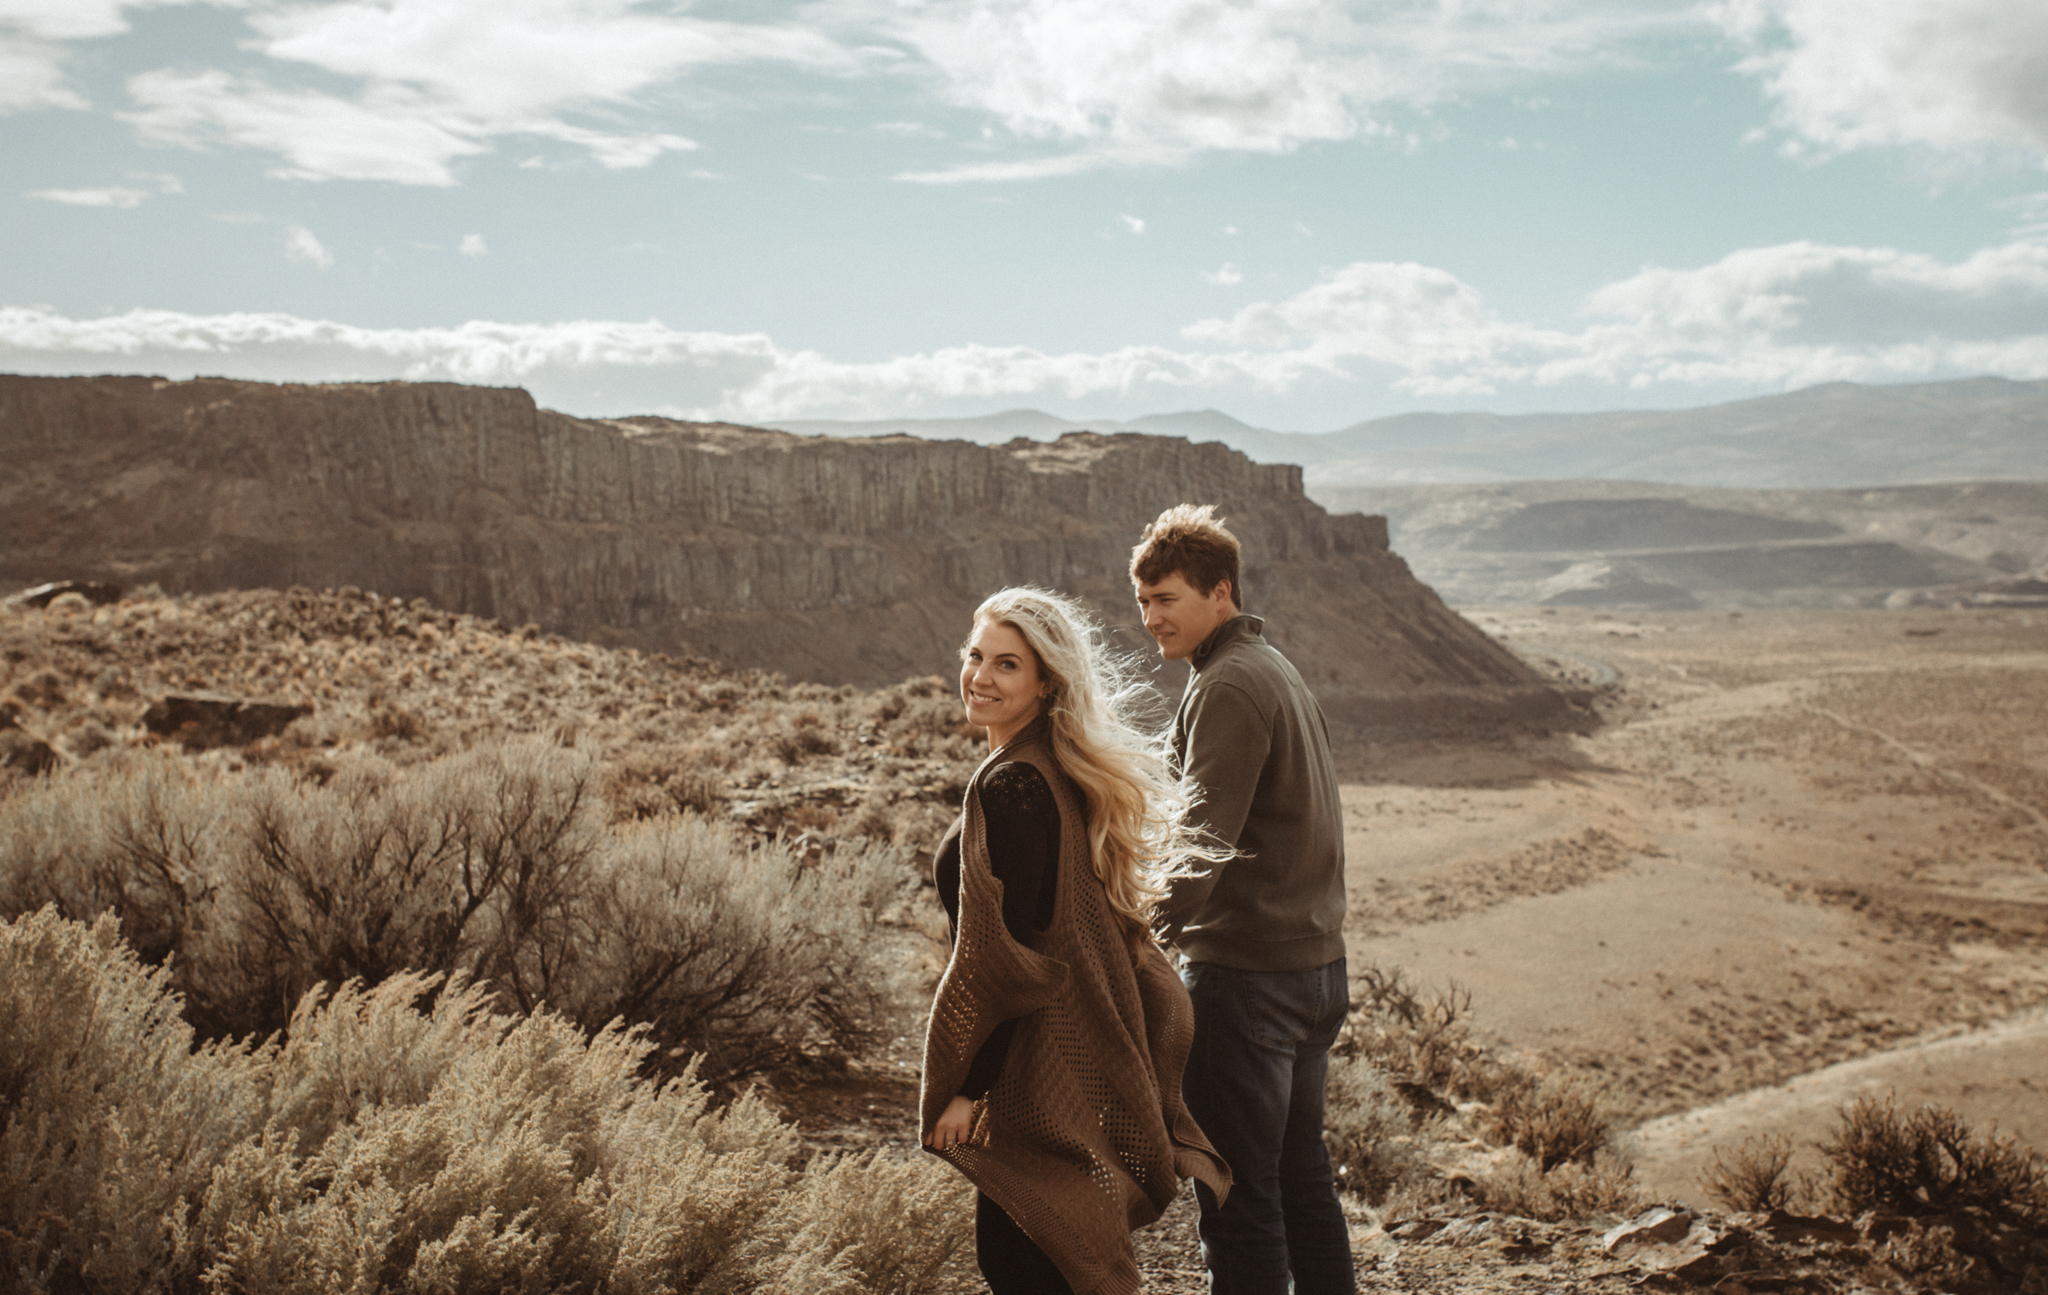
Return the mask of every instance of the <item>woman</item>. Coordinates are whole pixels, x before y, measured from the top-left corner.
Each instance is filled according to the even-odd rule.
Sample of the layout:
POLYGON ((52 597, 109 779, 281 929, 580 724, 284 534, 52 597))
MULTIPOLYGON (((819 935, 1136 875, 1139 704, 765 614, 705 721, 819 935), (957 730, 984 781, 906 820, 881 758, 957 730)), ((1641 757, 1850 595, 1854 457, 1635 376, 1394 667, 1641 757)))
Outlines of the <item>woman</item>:
POLYGON ((1167 877, 1189 861, 1218 857, 1196 846, 1182 820, 1190 804, 1160 750, 1124 717, 1145 691, 1101 644, 1099 631, 1073 600, 1039 590, 1009 589, 990 596, 977 611, 962 657, 961 692, 968 720, 987 729, 991 753, 969 783, 961 816, 940 844, 934 874, 955 929, 953 954, 937 991, 924 1053, 922 1140, 977 1185, 977 1259, 995 1295, 1124 1295, 1140 1285, 1129 1232, 1157 1218, 1190 1175, 1227 1194, 1230 1173, 1181 1104, 1181 1076, 1193 1031, 1187 992, 1150 933, 1150 915, 1167 877))

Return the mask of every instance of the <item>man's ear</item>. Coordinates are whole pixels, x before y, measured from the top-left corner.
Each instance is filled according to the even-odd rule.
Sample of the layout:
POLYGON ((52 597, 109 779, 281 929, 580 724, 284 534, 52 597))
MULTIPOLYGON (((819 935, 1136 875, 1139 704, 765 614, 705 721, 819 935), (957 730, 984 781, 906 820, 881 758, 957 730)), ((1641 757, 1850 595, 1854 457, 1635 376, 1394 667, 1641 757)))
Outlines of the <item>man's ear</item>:
POLYGON ((1216 590, 1220 590, 1226 599, 1233 608, 1239 605, 1237 601, 1235 588, 1232 581, 1226 578, 1219 580, 1216 590))

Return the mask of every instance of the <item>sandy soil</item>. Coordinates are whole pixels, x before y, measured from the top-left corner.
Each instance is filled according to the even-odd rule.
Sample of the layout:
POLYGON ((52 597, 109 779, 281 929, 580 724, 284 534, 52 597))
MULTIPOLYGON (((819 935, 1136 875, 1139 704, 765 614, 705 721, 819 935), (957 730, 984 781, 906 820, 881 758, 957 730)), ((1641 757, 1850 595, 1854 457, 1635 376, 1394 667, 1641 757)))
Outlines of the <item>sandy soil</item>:
POLYGON ((1716 1147, 1768 1130, 1794 1134, 1806 1152, 1849 1096, 1896 1091, 1901 1103, 1935 1101, 2048 1147, 2048 947, 2048 615, 2016 611, 1661 613, 1479 609, 1466 613, 1530 659, 1585 683, 1613 675, 1601 704, 1609 723, 1592 735, 1481 749, 1423 742, 1370 752, 1346 793, 1354 966, 1399 964, 1413 979, 1469 987, 1480 1031, 1513 1048, 1606 1072, 1614 1104, 1636 1124, 1641 1177, 1654 1195, 1706 1204, 1695 1178, 1716 1147))

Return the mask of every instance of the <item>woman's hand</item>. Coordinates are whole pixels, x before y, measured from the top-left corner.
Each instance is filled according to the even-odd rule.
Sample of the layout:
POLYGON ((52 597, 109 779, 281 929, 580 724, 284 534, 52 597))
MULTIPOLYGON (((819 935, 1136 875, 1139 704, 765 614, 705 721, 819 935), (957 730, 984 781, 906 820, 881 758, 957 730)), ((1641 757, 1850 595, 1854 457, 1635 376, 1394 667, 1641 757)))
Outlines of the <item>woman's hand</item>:
POLYGON ((956 1095, 949 1103, 926 1140, 926 1145, 935 1150, 946 1150, 965 1143, 969 1140, 973 1116, 973 1100, 963 1095, 956 1095))

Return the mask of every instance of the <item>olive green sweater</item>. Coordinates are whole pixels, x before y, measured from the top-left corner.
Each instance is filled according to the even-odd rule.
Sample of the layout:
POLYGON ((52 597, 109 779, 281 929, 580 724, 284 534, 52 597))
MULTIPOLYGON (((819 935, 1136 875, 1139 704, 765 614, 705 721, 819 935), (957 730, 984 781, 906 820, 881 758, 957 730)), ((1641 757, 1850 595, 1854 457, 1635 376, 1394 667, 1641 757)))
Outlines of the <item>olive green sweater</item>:
POLYGON ((1212 835, 1241 852, 1237 858, 1175 883, 1162 910, 1165 937, 1188 959, 1248 970, 1291 971, 1317 968, 1345 955, 1342 927, 1347 907, 1342 812, 1325 717, 1292 664, 1263 638, 1261 619, 1241 614, 1220 626, 1191 657, 1194 671, 1175 718, 1171 742, 1184 770, 1199 785, 1203 799, 1194 816, 1212 835))

